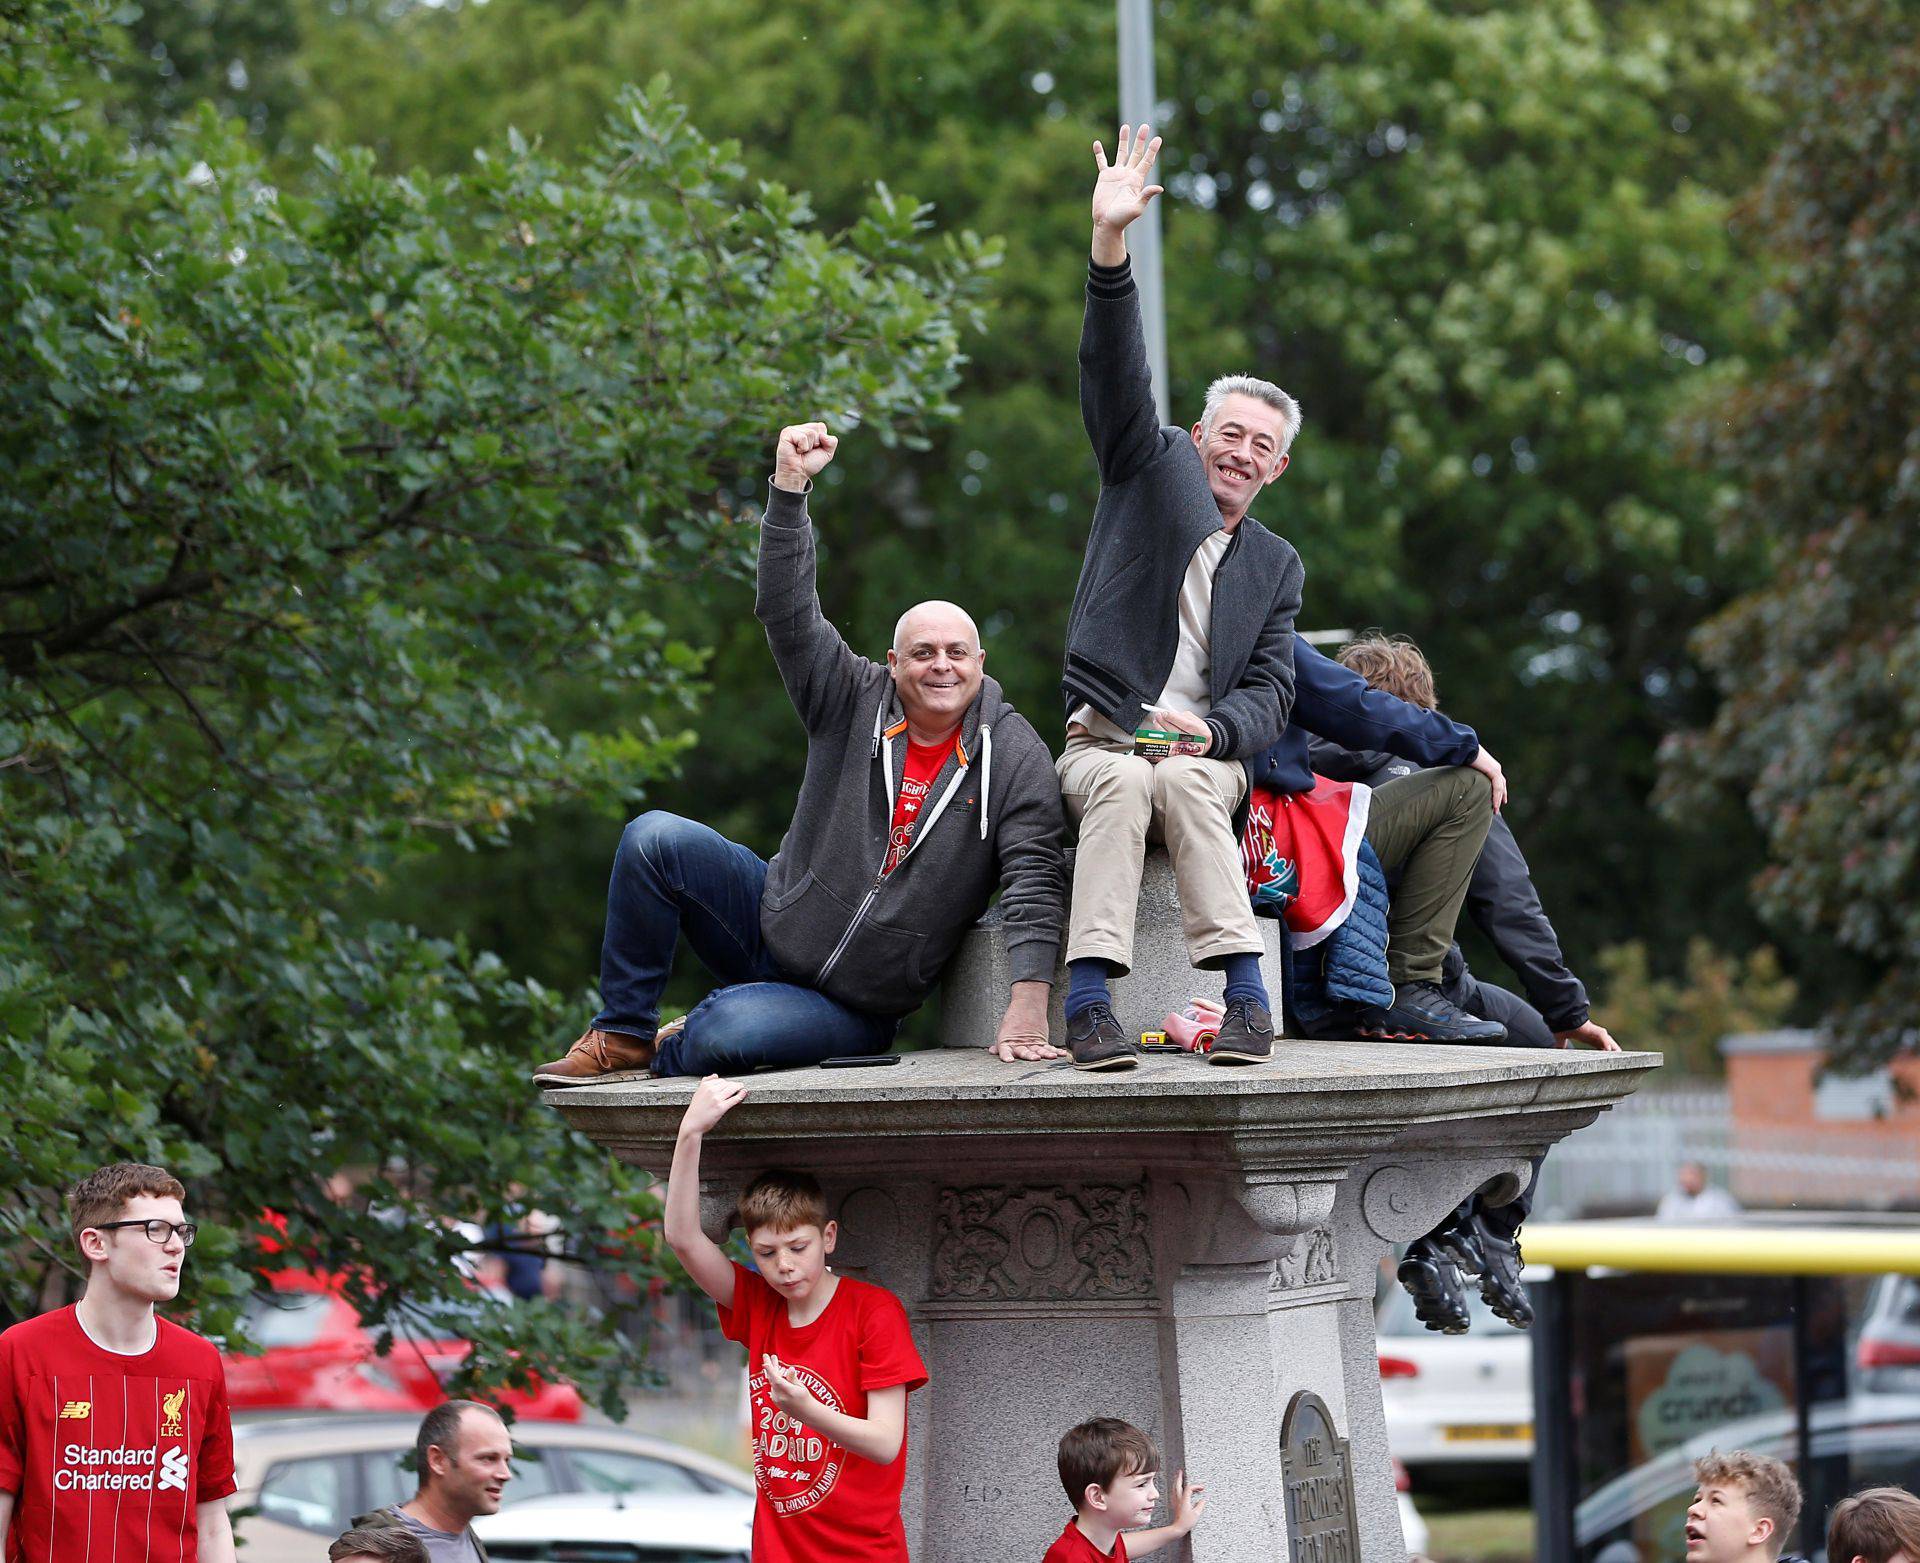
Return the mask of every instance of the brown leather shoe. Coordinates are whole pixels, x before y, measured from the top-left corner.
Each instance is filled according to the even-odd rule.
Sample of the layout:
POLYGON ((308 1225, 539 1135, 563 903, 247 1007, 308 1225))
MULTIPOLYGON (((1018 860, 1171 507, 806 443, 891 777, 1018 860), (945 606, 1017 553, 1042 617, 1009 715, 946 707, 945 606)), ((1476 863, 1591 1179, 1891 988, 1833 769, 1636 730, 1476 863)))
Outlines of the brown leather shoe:
POLYGON ((629 1036, 590 1028, 572 1046, 563 1058, 540 1066, 531 1077, 536 1083, 551 1088, 631 1080, 646 1077, 654 1054, 654 1043, 629 1036))

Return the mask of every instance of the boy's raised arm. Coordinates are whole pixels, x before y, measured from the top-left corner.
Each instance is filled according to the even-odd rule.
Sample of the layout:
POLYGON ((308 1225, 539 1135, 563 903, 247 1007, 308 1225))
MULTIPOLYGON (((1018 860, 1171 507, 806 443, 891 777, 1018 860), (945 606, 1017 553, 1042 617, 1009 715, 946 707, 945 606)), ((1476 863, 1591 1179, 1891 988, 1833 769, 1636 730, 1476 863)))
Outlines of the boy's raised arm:
POLYGON ((1162 142, 1143 125, 1136 133, 1123 125, 1111 165, 1100 142, 1094 144, 1098 175, 1091 204, 1092 228, 1088 298, 1079 353, 1080 391, 1083 418, 1104 485, 1123 482, 1152 456, 1160 434, 1138 297, 1128 270, 1124 232, 1163 190, 1146 182, 1162 142))
POLYGON ((736 1279, 732 1260, 703 1231, 700 1221, 700 1158, 703 1136, 747 1094, 745 1086, 713 1074, 702 1080, 682 1119, 669 1176, 664 1221, 665 1239, 701 1289, 721 1308, 732 1307, 736 1279))

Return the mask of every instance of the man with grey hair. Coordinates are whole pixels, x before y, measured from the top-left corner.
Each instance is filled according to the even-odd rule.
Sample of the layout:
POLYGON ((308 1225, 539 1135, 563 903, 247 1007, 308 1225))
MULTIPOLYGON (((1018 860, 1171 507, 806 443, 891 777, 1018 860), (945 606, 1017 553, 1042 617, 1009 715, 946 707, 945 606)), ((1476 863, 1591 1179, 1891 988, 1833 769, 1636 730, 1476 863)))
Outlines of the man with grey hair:
MULTIPOLYGON (((1163 188, 1147 184, 1161 141, 1122 126, 1113 163, 1097 141, 1089 283, 1079 358, 1082 413, 1102 483, 1069 620, 1063 682, 1069 729, 1058 772, 1067 812, 1079 825, 1068 934, 1067 1038, 1077 1068, 1130 1069, 1138 1050, 1112 1010, 1107 980, 1130 969, 1139 881, 1148 840, 1164 841, 1176 878, 1189 956, 1195 967, 1224 971, 1224 1016, 1209 1062, 1247 1065, 1271 1058, 1274 1033, 1236 822, 1255 777, 1277 770, 1285 793, 1312 790, 1302 733, 1291 730, 1298 695, 1340 741, 1348 741, 1347 703, 1311 669, 1305 683, 1296 676, 1294 630, 1305 574, 1295 549, 1248 513, 1258 493, 1285 473, 1302 417, 1297 401, 1277 386, 1249 375, 1226 375, 1210 385, 1201 419, 1188 430, 1160 427, 1124 234, 1163 188)), ((1374 809, 1366 833, 1389 870, 1416 859, 1421 868, 1394 934, 1425 949, 1441 926, 1444 947, 1502 783, 1489 756, 1484 780, 1454 767, 1374 809)), ((1412 983, 1380 1017, 1378 1034, 1467 1036, 1458 1010, 1429 1010, 1425 986, 1412 983)))
POLYGON ((1189 955, 1195 967, 1225 970, 1225 1017, 1210 1059, 1218 1063, 1258 1062, 1272 1054, 1270 1001, 1259 974, 1261 944, 1232 823, 1249 786, 1241 761, 1271 745, 1287 721, 1294 700, 1293 633, 1305 573, 1294 547, 1248 514, 1256 494, 1285 471, 1301 412, 1287 392, 1250 376, 1230 376, 1211 386, 1203 415, 1188 434, 1159 426, 1123 233, 1162 189, 1146 182, 1161 142, 1123 126, 1112 165, 1098 142, 1087 306, 1079 355, 1082 411, 1102 486, 1069 619, 1063 682, 1069 730, 1057 771, 1067 811, 1079 826, 1068 940, 1067 1037, 1077 1068, 1132 1068, 1136 1049, 1111 1011, 1106 979, 1129 969, 1140 875, 1149 838, 1164 840, 1176 876, 1189 955), (1135 752, 1136 728, 1177 735, 1178 742, 1135 752))
POLYGON ((1064 875, 1060 800, 1047 747, 984 672, 985 653, 973 618, 951 602, 923 600, 901 615, 883 665, 858 655, 821 612, 807 494, 839 444, 822 423, 782 429, 761 534, 756 612, 808 739, 793 824, 771 863, 699 822, 652 810, 628 824, 614 861, 601 966, 601 1012, 565 1056, 537 1070, 535 1080, 552 1088, 642 1075, 704 1075, 886 1053, 902 1018, 926 999, 964 935, 998 889, 1012 986, 993 1052, 1006 1060, 1060 1057, 1047 1040, 1047 1005, 1059 947, 1064 875), (680 935, 719 984, 684 1020, 660 1024, 659 1001, 680 935))

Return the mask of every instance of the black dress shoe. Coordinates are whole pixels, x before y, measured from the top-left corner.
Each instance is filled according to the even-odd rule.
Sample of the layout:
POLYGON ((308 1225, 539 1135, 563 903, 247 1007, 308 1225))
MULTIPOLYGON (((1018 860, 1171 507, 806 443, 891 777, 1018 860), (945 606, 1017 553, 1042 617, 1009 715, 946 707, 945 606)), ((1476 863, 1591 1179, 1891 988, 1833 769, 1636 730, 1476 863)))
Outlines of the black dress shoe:
POLYGON ((1109 1071, 1135 1068, 1138 1062, 1137 1048, 1120 1026, 1108 1004, 1096 1001, 1067 1022, 1067 1037, 1076 1070, 1109 1071))
POLYGON ((1500 1023, 1476 1018, 1452 1002, 1431 981, 1416 981, 1397 985, 1394 1005, 1383 1008, 1371 1007, 1362 1012, 1359 1025, 1360 1036, 1393 1040, 1418 1040, 1465 1043, 1499 1043, 1507 1038, 1506 1028, 1500 1023))
POLYGON ((1221 1065, 1241 1065, 1267 1062, 1272 1058, 1274 1036, 1270 1012, 1266 1007, 1251 999, 1239 998, 1228 1002, 1216 1039, 1206 1056, 1209 1063, 1221 1065))
POLYGON ((1465 1334, 1470 1326, 1464 1280, 1454 1260, 1430 1235, 1417 1240, 1410 1245, 1397 1270, 1397 1277, 1413 1300, 1416 1316, 1427 1329, 1448 1334, 1465 1334))

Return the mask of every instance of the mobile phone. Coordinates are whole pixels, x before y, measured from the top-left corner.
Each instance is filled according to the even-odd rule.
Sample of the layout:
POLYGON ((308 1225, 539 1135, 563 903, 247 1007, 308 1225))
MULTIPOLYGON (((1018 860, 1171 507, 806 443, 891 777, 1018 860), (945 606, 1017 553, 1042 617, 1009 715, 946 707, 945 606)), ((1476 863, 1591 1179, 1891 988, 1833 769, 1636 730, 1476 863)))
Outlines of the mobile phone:
POLYGON ((899 1064, 902 1055, 890 1053, 876 1055, 856 1055, 829 1057, 820 1061, 820 1067, 827 1068, 875 1067, 899 1064))

